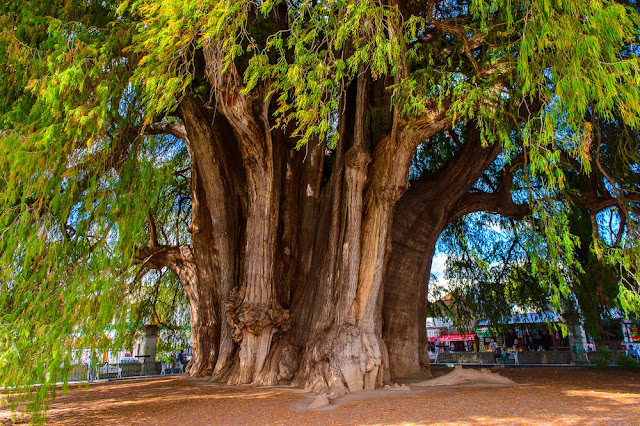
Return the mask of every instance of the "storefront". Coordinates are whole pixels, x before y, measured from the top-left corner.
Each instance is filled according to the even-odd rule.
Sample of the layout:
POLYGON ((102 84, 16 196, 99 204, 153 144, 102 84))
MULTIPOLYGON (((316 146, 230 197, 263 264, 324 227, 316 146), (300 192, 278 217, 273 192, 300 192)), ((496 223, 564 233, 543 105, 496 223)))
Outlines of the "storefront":
POLYGON ((623 314, 616 311, 611 316, 611 318, 602 321, 603 334, 602 343, 610 349, 621 350, 626 350, 630 344, 636 347, 640 344, 639 322, 638 319, 629 319, 624 317, 623 314))
POLYGON ((432 337, 429 339, 430 345, 434 345, 433 350, 439 352, 476 352, 478 348, 477 345, 477 337, 476 333, 468 333, 464 334, 452 333, 446 333, 436 337, 432 337))
POLYGON ((560 317, 556 314, 549 313, 545 314, 531 313, 513 315, 508 324, 497 327, 491 327, 488 320, 480 321, 477 330, 480 341, 480 347, 482 351, 490 351, 490 343, 492 338, 500 348, 506 347, 513 348, 517 340, 520 350, 548 350, 569 351, 569 341, 562 333, 560 329, 560 317))

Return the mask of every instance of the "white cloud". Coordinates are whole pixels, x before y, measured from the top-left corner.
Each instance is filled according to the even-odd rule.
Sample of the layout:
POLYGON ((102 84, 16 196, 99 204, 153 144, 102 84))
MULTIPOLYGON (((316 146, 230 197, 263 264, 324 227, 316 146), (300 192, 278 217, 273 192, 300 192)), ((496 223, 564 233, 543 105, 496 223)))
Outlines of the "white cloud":
POLYGON ((491 223, 489 227, 490 230, 496 233, 500 234, 504 234, 504 228, 498 223, 491 223))
POLYGON ((432 263, 431 273, 435 275, 440 279, 444 274, 446 268, 445 264, 448 257, 446 253, 441 252, 434 256, 432 263))
POLYGON ((429 300, 433 302, 435 299, 433 298, 441 297, 443 293, 449 286, 448 280, 444 277, 444 273, 446 269, 446 263, 448 256, 446 253, 441 252, 433 257, 431 271, 429 272, 437 277, 437 281, 430 281, 429 300))

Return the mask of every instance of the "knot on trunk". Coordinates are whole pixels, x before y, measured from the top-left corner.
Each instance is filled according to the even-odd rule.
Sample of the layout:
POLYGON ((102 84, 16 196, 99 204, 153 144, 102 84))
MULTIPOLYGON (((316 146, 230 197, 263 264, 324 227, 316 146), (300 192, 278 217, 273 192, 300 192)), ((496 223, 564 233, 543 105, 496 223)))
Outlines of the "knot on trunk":
POLYGON ((233 339, 237 342, 241 342, 243 337, 243 330, 252 334, 257 335, 266 327, 271 326, 280 331, 287 331, 292 325, 293 319, 289 311, 275 303, 269 304, 262 304, 236 303, 240 297, 237 292, 231 292, 228 302, 226 303, 227 309, 227 320, 233 331, 233 339))
POLYGON ((349 324, 344 324, 313 340, 308 346, 303 363, 303 367, 296 378, 296 384, 304 387, 312 392, 325 393, 336 396, 342 395, 348 391, 354 392, 364 389, 373 389, 382 380, 379 376, 379 371, 382 364, 382 356, 378 339, 374 334, 365 332, 356 326, 349 324))
POLYGON ((352 147, 346 152, 345 157, 345 163, 348 168, 358 168, 363 169, 367 167, 371 160, 371 155, 366 149, 359 145, 357 145, 352 147))
POLYGON ((395 185, 381 185, 375 193, 376 197, 380 202, 383 205, 389 204, 393 205, 402 195, 406 190, 408 186, 408 182, 405 186, 395 185))

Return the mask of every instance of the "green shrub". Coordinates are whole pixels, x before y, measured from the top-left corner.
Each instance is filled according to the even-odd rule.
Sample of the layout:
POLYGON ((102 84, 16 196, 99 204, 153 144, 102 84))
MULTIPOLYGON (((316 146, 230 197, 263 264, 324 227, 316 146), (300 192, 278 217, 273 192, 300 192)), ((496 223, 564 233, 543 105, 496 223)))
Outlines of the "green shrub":
POLYGON ((631 357, 626 355, 623 355, 618 358, 618 362, 617 363, 620 368, 634 370, 640 370, 640 362, 639 362, 631 357))

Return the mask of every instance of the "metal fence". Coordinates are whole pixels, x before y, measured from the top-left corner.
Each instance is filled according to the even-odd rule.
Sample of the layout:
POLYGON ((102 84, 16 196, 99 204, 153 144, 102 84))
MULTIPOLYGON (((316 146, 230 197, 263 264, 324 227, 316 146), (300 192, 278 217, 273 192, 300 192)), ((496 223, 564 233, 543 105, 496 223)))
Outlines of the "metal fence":
POLYGON ((144 362, 126 362, 115 364, 110 364, 106 363, 95 366, 90 369, 87 364, 76 365, 73 370, 71 375, 68 380, 71 381, 81 381, 108 380, 126 378, 154 376, 178 374, 183 374, 186 367, 186 362, 181 362, 169 363, 142 361, 144 362))
MULTIPOLYGON (((557 365, 580 364, 589 364, 606 366, 622 365, 631 361, 631 359, 625 355, 625 351, 608 350, 606 351, 600 351, 582 352, 576 353, 568 351, 523 351, 518 353, 518 363, 528 365, 557 365)), ((495 359, 493 353, 489 352, 440 352, 431 362, 438 364, 515 364, 515 359, 514 354, 510 353, 506 359, 495 359)))

